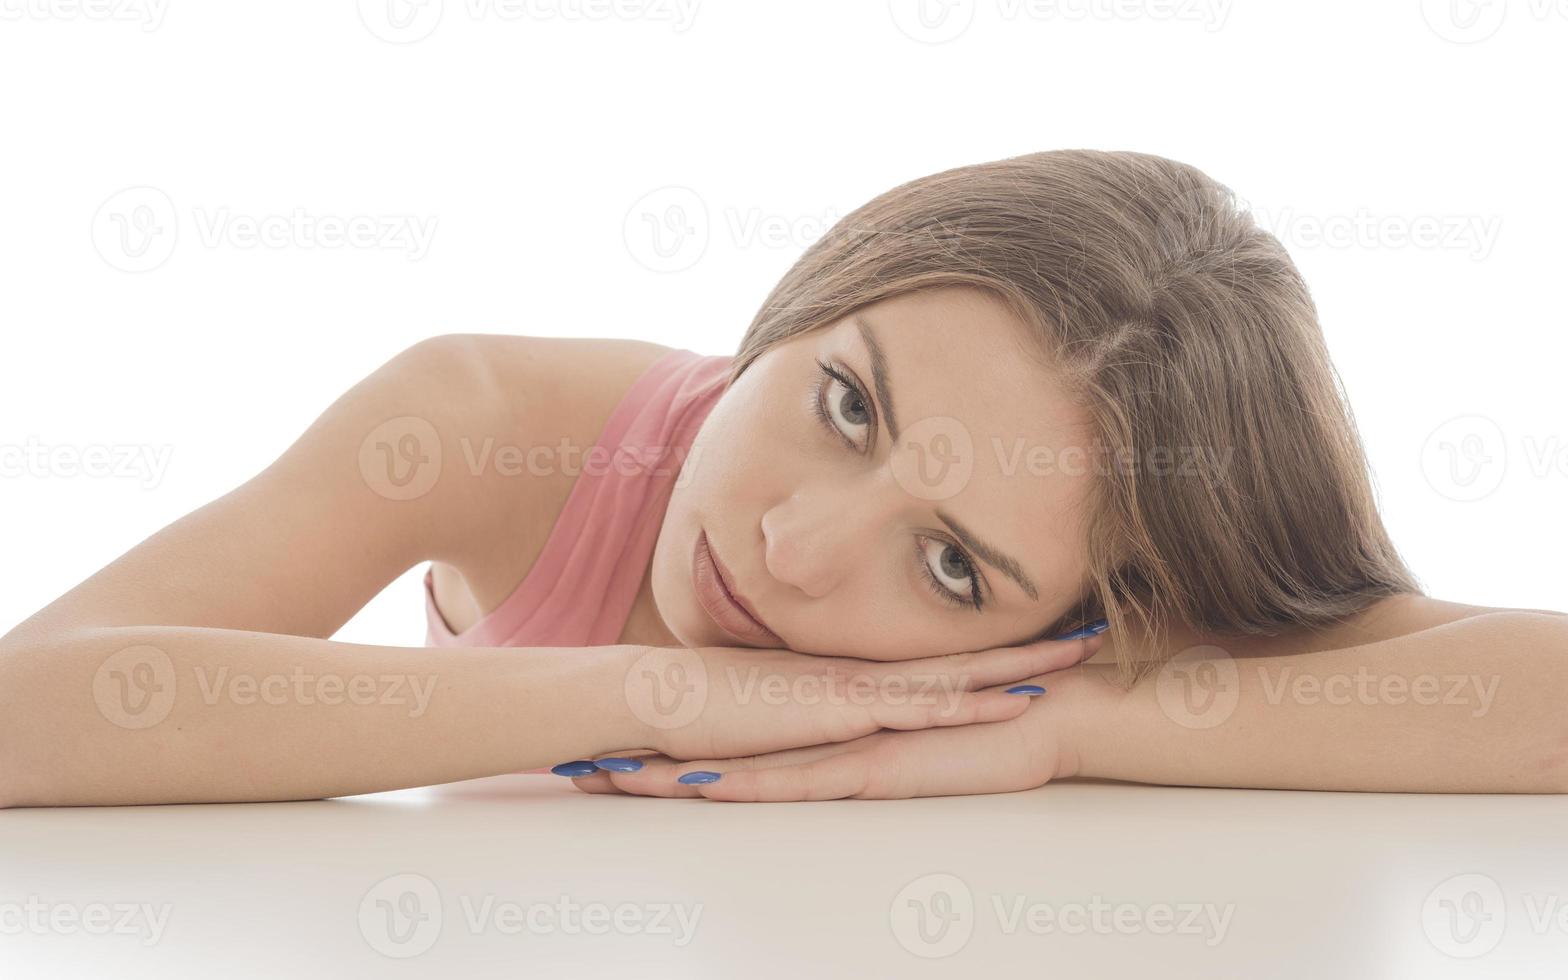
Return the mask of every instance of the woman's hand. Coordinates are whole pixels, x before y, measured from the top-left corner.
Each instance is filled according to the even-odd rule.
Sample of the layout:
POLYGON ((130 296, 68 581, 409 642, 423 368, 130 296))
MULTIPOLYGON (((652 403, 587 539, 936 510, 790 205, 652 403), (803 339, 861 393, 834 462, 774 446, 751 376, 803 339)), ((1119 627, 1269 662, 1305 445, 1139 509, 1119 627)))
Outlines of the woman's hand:
POLYGON ((1067 775, 1057 737, 1046 717, 1050 707, 1038 699, 1019 717, 998 723, 905 732, 883 731, 849 741, 732 759, 683 762, 656 755, 638 758, 642 768, 629 772, 601 771, 573 781, 579 788, 592 793, 615 793, 670 797, 703 797, 724 801, 777 802, 842 799, 896 799, 923 796, 1001 793, 1034 788, 1067 775), (682 783, 680 777, 709 781, 682 783))
MULTIPOLYGON (((683 762, 658 753, 604 760, 573 782, 587 792, 719 799, 734 801, 786 801, 855 798, 887 798, 1008 792, 1032 788, 1076 772, 1076 754, 1063 743, 1060 709, 1049 696, 1049 686, 1067 680, 1063 674, 1033 678, 1033 685, 1047 689, 1044 695, 1009 694, 1010 681, 984 694, 1000 694, 1023 705, 1013 716, 992 723, 911 731, 878 731, 847 740, 761 754, 683 762)), ((1083 643, 1083 651, 1063 668, 1090 656, 1101 645, 1098 636, 1085 641, 1048 641, 1083 643)))
POLYGON ((910 730, 1010 721, 1026 712, 1030 698, 1006 690, 1017 681, 1076 664, 1097 650, 1101 638, 1089 636, 901 662, 882 662, 804 655, 791 651, 728 647, 646 648, 626 673, 625 693, 633 713, 647 727, 644 747, 676 760, 733 758, 830 743, 846 743, 885 729, 910 730))

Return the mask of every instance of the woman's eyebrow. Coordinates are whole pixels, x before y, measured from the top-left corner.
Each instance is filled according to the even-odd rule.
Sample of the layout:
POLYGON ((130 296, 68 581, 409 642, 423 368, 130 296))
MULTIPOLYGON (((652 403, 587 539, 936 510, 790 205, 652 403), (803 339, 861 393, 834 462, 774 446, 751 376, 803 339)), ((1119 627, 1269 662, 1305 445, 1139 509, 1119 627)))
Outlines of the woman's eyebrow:
MULTIPOLYGON (((980 539, 961 525, 952 515, 938 508, 935 513, 963 543, 970 550, 987 563, 1013 580, 1033 600, 1038 601, 1038 590, 1032 579, 1015 559, 980 539)), ((868 321, 859 313, 851 318, 868 351, 876 396, 881 408, 882 418, 887 427, 892 443, 897 444, 899 436, 894 416, 887 358, 868 321)))
POLYGON ((1031 600, 1039 601, 1038 591, 1033 581, 1016 560, 977 538, 970 532, 961 526, 953 516, 937 508, 936 514, 968 548, 988 564, 996 568, 1015 581, 1031 600))
POLYGON ((886 356, 876 338, 868 321, 862 315, 858 314, 851 318, 868 351, 876 396, 882 408, 882 417, 887 427, 892 442, 896 444, 899 438, 899 431, 895 420, 889 381, 889 373, 886 356))

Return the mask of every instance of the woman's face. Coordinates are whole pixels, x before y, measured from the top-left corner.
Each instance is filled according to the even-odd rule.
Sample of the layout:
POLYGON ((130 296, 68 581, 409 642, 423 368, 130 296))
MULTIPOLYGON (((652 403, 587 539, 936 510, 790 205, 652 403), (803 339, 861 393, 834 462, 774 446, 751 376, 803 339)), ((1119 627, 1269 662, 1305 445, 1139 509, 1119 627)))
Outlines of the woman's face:
POLYGON ((1083 513, 1091 473, 1082 454, 1060 458, 1063 449, 1087 445, 1088 420, 1032 352, 1026 328, 1002 303, 981 290, 954 287, 895 296, 768 350, 751 364, 717 402, 696 435, 673 492, 653 557, 652 589, 661 619, 684 646, 785 646, 804 653, 896 661, 1015 644, 1030 640, 1074 606, 1087 571, 1083 513), (749 642, 726 631, 705 609, 694 581, 694 548, 703 534, 732 586, 783 643, 749 642))

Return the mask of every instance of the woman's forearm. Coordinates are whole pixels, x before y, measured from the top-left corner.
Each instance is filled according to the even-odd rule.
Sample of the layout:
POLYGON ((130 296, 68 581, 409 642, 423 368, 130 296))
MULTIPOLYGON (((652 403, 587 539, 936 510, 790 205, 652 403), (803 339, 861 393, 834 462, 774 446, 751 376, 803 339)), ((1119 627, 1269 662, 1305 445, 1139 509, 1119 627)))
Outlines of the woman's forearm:
POLYGON ((1474 617, 1364 646, 1286 656, 1232 658, 1216 647, 1193 648, 1125 691, 1112 684, 1110 668, 1091 664, 1065 671, 1053 693, 1060 708, 1070 774, 1159 784, 1359 791, 1540 793, 1568 791, 1568 618, 1545 614, 1504 612, 1474 617))
POLYGON ((212 628, 144 626, 87 629, 46 643, 12 644, 0 648, 0 804, 12 806, 124 804, 310 799, 419 786, 533 768, 640 744, 644 733, 623 696, 623 678, 637 648, 624 645, 581 649, 413 648, 353 644, 314 638, 212 628))

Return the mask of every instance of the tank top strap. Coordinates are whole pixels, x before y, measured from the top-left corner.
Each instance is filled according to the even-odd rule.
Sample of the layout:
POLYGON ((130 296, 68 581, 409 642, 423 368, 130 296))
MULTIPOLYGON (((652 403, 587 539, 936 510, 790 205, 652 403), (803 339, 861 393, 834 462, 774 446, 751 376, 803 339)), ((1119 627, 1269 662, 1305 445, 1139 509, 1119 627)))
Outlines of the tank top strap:
POLYGON ((537 560, 517 588, 500 605, 462 633, 452 634, 435 605, 430 569, 424 577, 428 646, 578 646, 615 644, 625 626, 651 558, 674 485, 698 429, 726 387, 732 357, 702 355, 676 347, 655 360, 628 389, 610 415, 593 448, 582 457, 577 478, 537 560))

